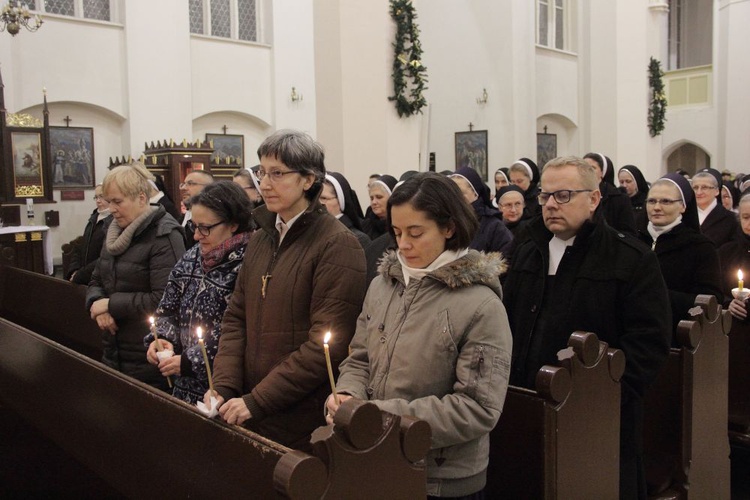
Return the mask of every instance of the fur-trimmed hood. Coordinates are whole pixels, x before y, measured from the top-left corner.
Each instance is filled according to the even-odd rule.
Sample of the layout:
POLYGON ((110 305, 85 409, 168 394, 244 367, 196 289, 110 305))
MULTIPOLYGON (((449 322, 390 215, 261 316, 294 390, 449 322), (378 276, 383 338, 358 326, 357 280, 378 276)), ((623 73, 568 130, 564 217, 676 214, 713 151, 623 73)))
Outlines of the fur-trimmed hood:
MULTIPOLYGON (((435 270, 426 276, 442 283, 452 289, 464 288, 477 284, 482 284, 489 287, 502 299, 502 292, 499 279, 500 275, 507 271, 507 262, 500 253, 482 253, 475 250, 470 250, 466 255, 435 270)), ((380 262, 378 273, 385 279, 395 280, 404 283, 402 268, 397 256, 397 250, 390 250, 385 253, 380 262)))

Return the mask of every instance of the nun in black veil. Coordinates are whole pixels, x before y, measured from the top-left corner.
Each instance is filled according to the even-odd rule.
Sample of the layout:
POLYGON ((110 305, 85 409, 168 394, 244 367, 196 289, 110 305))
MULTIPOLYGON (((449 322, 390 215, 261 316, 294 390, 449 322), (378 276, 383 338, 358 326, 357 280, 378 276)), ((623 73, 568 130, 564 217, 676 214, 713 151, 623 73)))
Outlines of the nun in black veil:
POLYGON ((645 211, 645 201, 647 197, 649 186, 641 171, 635 165, 626 165, 618 170, 618 179, 621 189, 623 189, 630 199, 631 205, 636 219, 645 211))
POLYGON ((646 209, 649 221, 646 230, 639 230, 639 237, 653 249, 657 255, 663 276, 669 292, 673 318, 673 334, 680 320, 689 318, 688 310, 694 306, 696 296, 700 294, 716 296, 721 305, 723 299, 719 259, 717 251, 713 243, 699 231, 697 207, 693 190, 689 182, 682 176, 676 173, 669 173, 652 184, 646 200, 646 209))
POLYGON ((600 153, 592 153, 585 154, 584 160, 596 168, 600 176, 600 184, 601 200, 596 214, 601 214, 609 225, 617 230, 627 232, 634 235, 637 233, 635 219, 632 207, 628 197, 614 186, 614 165, 611 159, 600 153))
POLYGON ((326 207, 327 211, 345 225, 357 238, 363 249, 367 248, 371 240, 369 236, 362 231, 362 220, 364 216, 356 193, 342 174, 335 172, 328 172, 325 177, 320 196, 320 202, 326 207))

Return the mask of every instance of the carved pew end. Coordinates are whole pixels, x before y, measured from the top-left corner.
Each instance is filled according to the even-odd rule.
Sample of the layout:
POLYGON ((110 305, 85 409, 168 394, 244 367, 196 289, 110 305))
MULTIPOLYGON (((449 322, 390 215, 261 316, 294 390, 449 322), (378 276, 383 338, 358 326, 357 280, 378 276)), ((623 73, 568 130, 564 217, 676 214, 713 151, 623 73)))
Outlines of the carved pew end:
POLYGON ((282 456, 274 470, 273 477, 275 490, 287 498, 296 499, 316 499, 321 498, 326 488, 328 480, 328 470, 321 460, 298 450, 294 450, 282 456))

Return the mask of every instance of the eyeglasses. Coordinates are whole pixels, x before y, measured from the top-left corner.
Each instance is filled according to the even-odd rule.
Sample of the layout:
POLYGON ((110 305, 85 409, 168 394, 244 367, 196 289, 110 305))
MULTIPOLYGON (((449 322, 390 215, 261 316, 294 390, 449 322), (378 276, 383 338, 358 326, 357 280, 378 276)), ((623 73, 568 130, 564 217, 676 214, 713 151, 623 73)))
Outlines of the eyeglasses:
POLYGON ((180 188, 198 186, 204 186, 207 184, 196 182, 197 181, 187 180, 189 181, 185 181, 180 184, 180 188))
POLYGON ((658 199, 650 198, 646 200, 646 203, 651 206, 655 206, 657 204, 664 206, 670 206, 675 203, 682 203, 682 199, 658 199))
POLYGON ((504 209, 511 209, 513 208, 518 209, 522 207, 524 203, 520 202, 516 202, 514 203, 506 203, 500 204, 500 207, 504 209))
POLYGON ((257 189, 253 186, 246 186, 248 187, 243 187, 244 190, 248 190, 257 191, 257 189))
POLYGON ((717 187, 704 185, 693 185, 692 187, 695 192, 704 191, 709 191, 713 190, 718 189, 717 187))
POLYGON ((569 203, 571 199, 573 194, 577 193, 586 192, 592 192, 592 189, 566 190, 565 189, 552 192, 540 192, 538 195, 538 200, 541 205, 545 205, 551 196, 553 197, 556 203, 560 204, 564 204, 569 203))
POLYGON ((210 236, 211 230, 215 227, 222 224, 226 223, 226 221, 220 221, 216 223, 209 225, 197 225, 193 224, 193 226, 197 232, 199 232, 202 236, 206 237, 210 236))
POLYGON ((321 202, 326 202, 335 200, 338 198, 335 196, 331 197, 323 196, 321 195, 319 198, 321 202))
POLYGON ((287 171, 283 171, 275 169, 268 172, 258 169, 255 173, 258 181, 262 181, 267 175, 272 182, 278 182, 282 180, 284 175, 291 174, 300 173, 299 171, 293 170, 287 171))
POLYGON ((95 200, 93 201, 102 200, 106 198, 102 195, 94 195, 93 199, 95 200))

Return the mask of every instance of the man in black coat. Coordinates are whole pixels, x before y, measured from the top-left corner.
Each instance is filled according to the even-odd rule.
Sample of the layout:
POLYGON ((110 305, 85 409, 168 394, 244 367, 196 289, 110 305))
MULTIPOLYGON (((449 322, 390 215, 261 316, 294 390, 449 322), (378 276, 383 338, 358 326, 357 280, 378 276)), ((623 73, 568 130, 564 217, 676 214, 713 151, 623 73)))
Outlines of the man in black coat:
POLYGON ((671 314, 668 294, 655 254, 634 238, 610 227, 596 214, 601 198, 598 179, 593 166, 578 158, 566 157, 550 161, 542 174, 539 202, 542 207, 542 217, 528 223, 528 239, 518 244, 504 288, 506 306, 514 339, 511 384, 533 388, 536 373, 543 364, 555 364, 557 351, 566 347, 570 334, 577 330, 593 332, 612 347, 623 350, 627 361, 622 381, 620 468, 620 498, 645 498, 646 492, 642 463, 642 403, 644 390, 655 378, 668 353, 671 330, 671 314))

